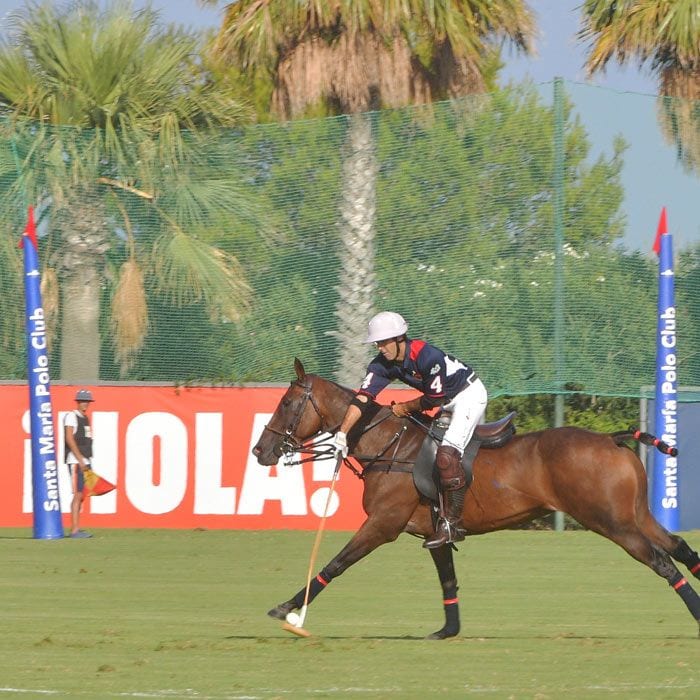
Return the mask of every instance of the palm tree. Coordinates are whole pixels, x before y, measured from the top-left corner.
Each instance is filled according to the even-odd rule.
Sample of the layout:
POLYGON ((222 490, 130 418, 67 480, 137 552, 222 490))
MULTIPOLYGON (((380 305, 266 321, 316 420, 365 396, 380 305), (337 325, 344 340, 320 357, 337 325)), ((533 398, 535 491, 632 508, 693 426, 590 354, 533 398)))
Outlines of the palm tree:
POLYGON ((10 17, 11 30, 0 45, 0 114, 7 147, 12 146, 15 166, 14 181, 1 204, 7 209, 26 210, 26 203, 35 203, 48 231, 42 246, 61 289, 61 378, 77 382, 98 379, 100 359, 100 303, 109 251, 119 248, 125 252, 112 297, 112 322, 117 359, 125 372, 144 341, 148 325, 144 279, 175 302, 204 300, 213 311, 234 320, 245 311, 249 292, 235 258, 207 243, 205 232, 244 208, 241 189, 231 169, 212 168, 212 151, 227 157, 225 133, 208 128, 235 126, 250 116, 240 103, 220 87, 207 82, 195 61, 199 40, 182 29, 160 25, 158 13, 149 8, 136 10, 125 0, 102 9, 98 1, 80 0, 61 9, 51 2, 32 3, 10 17))
POLYGON ((603 70, 612 57, 620 63, 636 62, 640 68, 647 66, 658 77, 659 85, 661 122, 667 140, 676 146, 679 160, 687 170, 700 171, 700 14, 697 0, 586 0, 582 7, 582 27, 578 38, 591 43, 585 67, 590 75, 603 70))
POLYGON ((366 348, 356 341, 365 334, 366 322, 374 306, 374 246, 375 184, 378 168, 369 110, 427 103, 435 100, 483 91, 492 81, 499 64, 500 41, 509 40, 520 50, 529 50, 534 22, 524 0, 382 0, 310 0, 291 2, 284 0, 239 0, 226 5, 223 23, 213 47, 214 54, 243 70, 255 73, 266 71, 274 82, 270 107, 280 118, 295 118, 322 104, 331 113, 349 114, 345 153, 340 221, 342 247, 336 334, 341 350, 337 379, 344 384, 355 383, 366 362, 366 348))

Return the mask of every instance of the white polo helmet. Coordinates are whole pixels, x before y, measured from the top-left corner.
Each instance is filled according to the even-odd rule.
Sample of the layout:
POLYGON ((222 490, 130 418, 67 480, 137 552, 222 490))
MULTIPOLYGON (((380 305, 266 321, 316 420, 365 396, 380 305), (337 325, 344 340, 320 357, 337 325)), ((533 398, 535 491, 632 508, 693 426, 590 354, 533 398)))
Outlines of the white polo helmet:
POLYGON ((371 343, 401 336, 407 332, 408 326, 404 318, 399 313, 388 311, 383 311, 371 318, 368 324, 368 334, 365 343, 371 343))

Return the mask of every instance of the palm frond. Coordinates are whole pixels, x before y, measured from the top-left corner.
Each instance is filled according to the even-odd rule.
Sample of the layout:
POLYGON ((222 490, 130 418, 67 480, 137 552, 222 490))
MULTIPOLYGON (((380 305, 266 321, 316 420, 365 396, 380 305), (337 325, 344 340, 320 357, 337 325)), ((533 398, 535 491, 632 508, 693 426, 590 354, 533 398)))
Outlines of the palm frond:
POLYGON ((586 65, 589 75, 603 69, 611 58, 622 64, 633 61, 641 67, 648 62, 652 70, 662 75, 668 69, 680 69, 686 71, 697 71, 700 61, 700 17, 697 0, 624 0, 587 0, 582 7, 582 23, 578 38, 590 43, 586 65))
POLYGON ((246 118, 248 112, 240 102, 224 99, 198 72, 192 58, 198 47, 198 38, 182 29, 162 26, 156 11, 149 7, 134 9, 130 1, 119 0, 102 9, 101 4, 92 0, 79 0, 64 8, 51 3, 37 4, 29 3, 25 11, 15 13, 10 38, 0 48, 0 101, 14 110, 21 104, 23 113, 36 118, 49 118, 55 123, 102 128, 124 126, 124 115, 129 123, 137 123, 155 133, 167 118, 171 118, 179 129, 190 129, 210 123, 233 125, 246 118))
POLYGON ((338 100, 344 112, 366 111, 382 105, 394 106, 431 101, 447 94, 463 94, 483 90, 485 72, 491 63, 494 46, 508 40, 519 50, 530 51, 534 28, 533 16, 524 0, 434 0, 428 3, 423 0, 356 0, 340 3, 330 1, 240 0, 227 6, 223 26, 212 49, 216 55, 243 69, 265 67, 275 76, 277 85, 272 103, 277 113, 287 117, 300 114, 304 107, 322 100, 338 100))
POLYGON ((153 258, 158 290, 167 296, 174 303, 180 305, 202 302, 207 306, 213 319, 228 321, 239 321, 249 308, 252 291, 246 282, 241 268, 235 257, 203 242, 188 236, 176 227, 159 239, 153 249, 153 258))

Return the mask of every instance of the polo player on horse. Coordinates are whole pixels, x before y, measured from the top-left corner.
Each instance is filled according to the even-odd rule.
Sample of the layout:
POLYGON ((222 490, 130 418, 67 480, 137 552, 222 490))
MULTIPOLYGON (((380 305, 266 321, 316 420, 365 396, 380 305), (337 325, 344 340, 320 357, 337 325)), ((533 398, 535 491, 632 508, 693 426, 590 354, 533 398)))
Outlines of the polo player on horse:
POLYGON ((373 399, 394 380, 398 380, 422 392, 422 396, 392 406, 393 413, 399 417, 438 407, 451 415, 451 421, 437 450, 436 461, 439 472, 443 507, 435 535, 425 541, 424 546, 431 549, 464 539, 465 531, 460 525, 467 486, 465 472, 461 465, 462 455, 486 409, 487 403, 487 391, 473 369, 440 349, 422 340, 407 337, 408 324, 400 314, 389 311, 377 313, 369 322, 366 343, 373 343, 380 352, 369 363, 364 380, 348 408, 334 439, 334 447, 344 458, 348 453, 347 435, 373 399))

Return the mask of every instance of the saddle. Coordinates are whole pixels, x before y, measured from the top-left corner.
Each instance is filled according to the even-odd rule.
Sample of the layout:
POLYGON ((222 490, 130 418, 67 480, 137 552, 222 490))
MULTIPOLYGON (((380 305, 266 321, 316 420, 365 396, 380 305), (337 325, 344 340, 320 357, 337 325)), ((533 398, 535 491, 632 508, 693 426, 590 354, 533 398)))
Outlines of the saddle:
MULTIPOLYGON (((416 488, 423 496, 433 502, 437 502, 440 488, 440 481, 438 471, 435 465, 435 459, 438 446, 441 442, 450 422, 450 414, 441 412, 432 422, 417 456, 413 472, 413 477, 416 488)), ((516 429, 513 422, 516 412, 512 412, 496 422, 481 424, 477 426, 471 439, 463 453, 461 464, 465 471, 467 488, 473 481, 472 466, 477 453, 480 448, 494 449, 505 445, 515 433, 516 429)))

